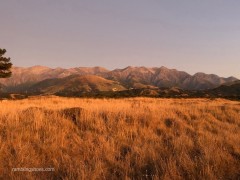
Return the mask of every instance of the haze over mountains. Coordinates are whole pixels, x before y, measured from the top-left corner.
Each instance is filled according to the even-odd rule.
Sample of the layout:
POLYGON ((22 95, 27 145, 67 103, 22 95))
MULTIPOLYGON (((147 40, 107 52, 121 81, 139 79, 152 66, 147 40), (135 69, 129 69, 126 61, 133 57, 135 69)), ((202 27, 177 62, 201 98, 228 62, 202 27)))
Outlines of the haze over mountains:
POLYGON ((5 79, 0 79, 0 82, 5 92, 16 93, 29 92, 27 93, 52 94, 61 93, 65 94, 78 93, 85 93, 107 91, 122 91, 132 89, 143 89, 166 88, 171 88, 175 87, 184 90, 202 90, 213 89, 223 84, 236 82, 237 78, 231 77, 225 78, 212 74, 198 73, 191 75, 183 71, 179 71, 175 69, 169 69, 163 66, 158 68, 156 67, 152 68, 142 67, 132 67, 130 66, 123 69, 108 70, 102 67, 79 67, 66 69, 62 68, 57 68, 53 69, 48 67, 40 66, 34 66, 29 68, 15 67, 12 68, 12 77, 5 79))

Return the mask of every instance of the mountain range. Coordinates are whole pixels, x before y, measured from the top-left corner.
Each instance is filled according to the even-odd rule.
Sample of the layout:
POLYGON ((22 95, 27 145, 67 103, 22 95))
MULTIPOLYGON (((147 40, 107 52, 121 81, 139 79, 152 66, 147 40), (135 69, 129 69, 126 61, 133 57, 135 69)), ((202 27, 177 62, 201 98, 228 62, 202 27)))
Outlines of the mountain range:
POLYGON ((59 94, 64 95, 85 94, 103 92, 118 92, 135 91, 140 89, 151 90, 156 94, 156 89, 169 89, 174 88, 183 91, 201 91, 203 92, 212 90, 218 88, 219 86, 228 84, 228 87, 236 83, 238 79, 234 77, 227 77, 229 78, 220 77, 214 74, 206 74, 201 72, 191 75, 186 72, 167 68, 163 66, 158 68, 158 67, 149 68, 145 67, 135 67, 129 66, 123 69, 108 70, 102 67, 79 67, 66 69, 62 68, 51 68, 43 66, 34 66, 29 68, 17 67, 12 67, 12 77, 5 79, 0 79, 0 83, 3 91, 6 93, 17 93, 40 94, 59 94))

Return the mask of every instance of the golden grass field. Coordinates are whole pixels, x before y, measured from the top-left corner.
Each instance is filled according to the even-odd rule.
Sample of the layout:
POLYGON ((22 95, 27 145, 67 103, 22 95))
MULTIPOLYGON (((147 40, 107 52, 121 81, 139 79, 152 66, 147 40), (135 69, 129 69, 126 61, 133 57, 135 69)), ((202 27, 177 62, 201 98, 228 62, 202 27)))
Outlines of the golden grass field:
POLYGON ((86 99, 51 97, 44 97, 40 98, 32 98, 21 100, 10 100, 0 101, 0 179, 121 179, 221 179, 240 179, 240 102, 220 99, 165 99, 143 98, 115 99, 86 99), (83 108, 76 120, 62 114, 60 110, 73 107, 79 107, 83 108), (12 168, 54 168, 54 171, 44 172, 12 171, 12 168))

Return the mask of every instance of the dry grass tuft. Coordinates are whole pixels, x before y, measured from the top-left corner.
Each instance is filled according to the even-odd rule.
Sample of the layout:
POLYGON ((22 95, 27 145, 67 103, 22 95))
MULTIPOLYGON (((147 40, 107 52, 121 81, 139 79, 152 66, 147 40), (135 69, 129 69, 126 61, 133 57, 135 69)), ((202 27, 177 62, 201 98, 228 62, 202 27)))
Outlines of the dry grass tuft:
POLYGON ((81 99, 51 97, 47 98, 36 98, 14 101, 0 101, 0 179, 110 179, 240 179, 240 107, 238 102, 220 99, 213 100, 205 99, 159 99, 141 98, 119 99, 81 99), (55 168, 53 172, 14 172, 11 168, 55 168))

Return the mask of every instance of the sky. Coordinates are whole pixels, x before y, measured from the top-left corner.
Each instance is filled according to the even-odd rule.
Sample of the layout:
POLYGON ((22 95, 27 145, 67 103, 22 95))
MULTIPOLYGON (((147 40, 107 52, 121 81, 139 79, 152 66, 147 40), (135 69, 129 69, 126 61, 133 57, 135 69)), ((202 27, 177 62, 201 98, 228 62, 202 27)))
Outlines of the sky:
POLYGON ((68 68, 71 67, 86 67, 101 66, 108 69, 123 68, 127 66, 166 67, 185 71, 191 74, 198 72, 212 73, 226 77, 233 76, 240 78, 240 0, 20 0, 0 0, 0 48, 8 49, 6 56, 11 57, 12 61, 15 66, 27 67, 37 65, 68 68))

